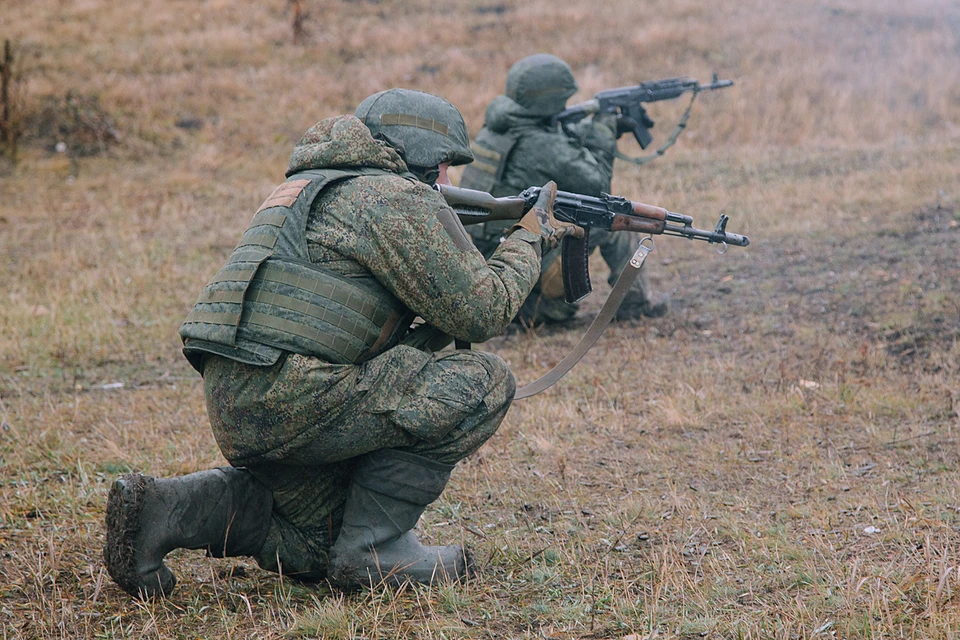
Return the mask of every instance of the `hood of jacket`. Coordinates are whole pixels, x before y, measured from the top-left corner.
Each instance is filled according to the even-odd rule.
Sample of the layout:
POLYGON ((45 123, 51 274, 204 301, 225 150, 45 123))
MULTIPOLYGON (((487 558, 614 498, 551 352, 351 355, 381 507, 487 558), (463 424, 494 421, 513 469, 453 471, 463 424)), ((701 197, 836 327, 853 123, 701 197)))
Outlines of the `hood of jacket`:
POLYGON ((502 133, 518 127, 543 127, 549 125, 549 117, 532 113, 526 108, 503 94, 495 98, 488 106, 485 116, 485 127, 497 133, 502 133))
POLYGON ((396 150, 384 141, 375 139, 365 124, 352 115, 343 115, 323 120, 311 127, 302 137, 291 154, 286 176, 306 170, 365 168, 377 168, 400 174, 406 173, 409 169, 396 150))

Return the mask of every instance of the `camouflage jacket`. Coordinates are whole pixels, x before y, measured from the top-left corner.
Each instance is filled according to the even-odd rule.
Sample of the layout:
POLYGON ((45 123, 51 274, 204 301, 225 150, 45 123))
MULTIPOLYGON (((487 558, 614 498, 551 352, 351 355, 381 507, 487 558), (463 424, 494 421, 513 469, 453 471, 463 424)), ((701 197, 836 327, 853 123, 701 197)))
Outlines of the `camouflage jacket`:
POLYGON ((374 139, 365 125, 351 115, 323 120, 306 132, 291 155, 287 176, 313 169, 367 167, 391 171, 390 175, 360 176, 328 186, 315 200, 305 229, 311 262, 348 277, 373 277, 427 323, 458 339, 479 343, 501 333, 512 320, 540 275, 540 238, 522 229, 511 235, 487 261, 476 251, 453 212, 438 193, 411 175, 397 151, 384 142, 374 139))
MULTIPOLYGON (((605 125, 586 120, 564 130, 558 126, 550 127, 549 120, 537 115, 531 115, 524 107, 502 94, 494 99, 487 108, 484 128, 496 134, 504 134, 517 138, 506 159, 501 178, 492 191, 494 196, 515 195, 528 187, 541 185, 553 179, 560 190, 594 196, 610 190, 616 142, 615 134, 605 125)), ((476 139, 479 143, 483 136, 482 130, 476 139)))

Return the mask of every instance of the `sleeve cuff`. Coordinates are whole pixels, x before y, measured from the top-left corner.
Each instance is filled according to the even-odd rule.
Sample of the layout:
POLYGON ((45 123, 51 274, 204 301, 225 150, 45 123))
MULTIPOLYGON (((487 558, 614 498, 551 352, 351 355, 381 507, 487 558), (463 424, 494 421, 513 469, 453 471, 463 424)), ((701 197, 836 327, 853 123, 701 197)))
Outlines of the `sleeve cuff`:
POLYGON ((529 244, 534 247, 539 256, 541 253, 542 239, 540 234, 535 234, 521 227, 514 227, 504 239, 504 241, 517 240, 529 244))

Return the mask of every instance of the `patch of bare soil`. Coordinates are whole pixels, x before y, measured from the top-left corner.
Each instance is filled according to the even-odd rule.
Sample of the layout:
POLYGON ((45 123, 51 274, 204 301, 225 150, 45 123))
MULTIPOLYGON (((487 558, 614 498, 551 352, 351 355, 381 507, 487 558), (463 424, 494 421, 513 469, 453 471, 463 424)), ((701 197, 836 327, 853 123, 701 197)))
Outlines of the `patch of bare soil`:
POLYGON ((886 225, 867 233, 776 240, 758 240, 745 252, 731 250, 725 257, 725 277, 683 276, 683 287, 675 297, 676 313, 661 323, 664 330, 691 330, 708 338, 720 334, 729 339, 758 334, 801 343, 826 334, 861 343, 882 344, 894 366, 920 366, 934 373, 941 364, 932 356, 949 350, 960 337, 960 227, 955 209, 933 206, 899 217, 899 226, 886 225))

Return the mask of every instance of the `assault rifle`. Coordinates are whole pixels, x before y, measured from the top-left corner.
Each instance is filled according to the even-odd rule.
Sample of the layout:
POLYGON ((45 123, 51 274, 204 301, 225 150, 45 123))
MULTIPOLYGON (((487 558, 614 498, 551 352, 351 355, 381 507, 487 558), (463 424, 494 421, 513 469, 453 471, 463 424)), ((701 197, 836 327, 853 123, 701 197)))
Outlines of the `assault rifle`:
MULTIPOLYGON (((725 231, 729 216, 722 215, 713 231, 693 228, 693 218, 658 207, 607 194, 596 197, 558 191, 554 205, 554 215, 557 220, 583 227, 584 238, 565 237, 562 242, 562 265, 565 297, 568 302, 576 302, 591 292, 588 263, 589 243, 589 229, 597 228, 613 231, 631 231, 653 235, 660 234, 684 237, 723 245, 748 246, 750 240, 745 236, 725 231)), ((533 207, 540 195, 541 187, 530 187, 517 196, 494 198, 490 193, 437 184, 434 188, 440 192, 464 225, 499 220, 517 220, 533 207)))
POLYGON ((576 123, 589 115, 600 113, 613 113, 628 117, 632 121, 634 138, 644 150, 653 139, 649 129, 654 126, 654 122, 647 113, 642 104, 677 98, 684 93, 693 92, 694 96, 703 91, 714 90, 733 86, 733 80, 720 80, 715 73, 710 84, 701 84, 694 78, 682 77, 644 82, 637 85, 606 90, 597 93, 593 99, 573 106, 553 116, 551 123, 564 125, 576 123))

